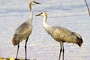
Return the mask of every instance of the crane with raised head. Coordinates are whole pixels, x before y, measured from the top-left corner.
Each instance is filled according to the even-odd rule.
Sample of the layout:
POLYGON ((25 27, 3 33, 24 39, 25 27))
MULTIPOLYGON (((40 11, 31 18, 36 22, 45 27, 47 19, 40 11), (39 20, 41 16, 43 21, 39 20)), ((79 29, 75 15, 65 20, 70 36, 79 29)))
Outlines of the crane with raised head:
POLYGON ((25 40, 25 60, 27 59, 27 43, 30 33, 31 35, 32 30, 32 26, 33 14, 33 5, 37 4, 41 4, 40 3, 35 1, 31 1, 29 4, 30 11, 30 15, 28 19, 22 24, 17 28, 14 34, 14 36, 12 40, 12 42, 14 46, 18 45, 17 49, 16 60, 18 56, 18 53, 20 45, 19 45, 21 41, 25 40))
POLYGON ((64 60, 64 42, 72 43, 79 44, 77 45, 81 47, 82 43, 83 43, 83 39, 82 38, 78 33, 74 32, 71 31, 66 28, 58 26, 50 26, 46 23, 47 19, 47 13, 45 12, 40 12, 42 13, 35 15, 38 16, 43 16, 44 17, 43 24, 44 29, 46 30, 48 34, 50 34, 52 38, 60 43, 60 48, 61 46, 60 50, 59 59, 60 60, 61 55, 61 51, 63 54, 62 58, 63 57, 62 59, 64 60))

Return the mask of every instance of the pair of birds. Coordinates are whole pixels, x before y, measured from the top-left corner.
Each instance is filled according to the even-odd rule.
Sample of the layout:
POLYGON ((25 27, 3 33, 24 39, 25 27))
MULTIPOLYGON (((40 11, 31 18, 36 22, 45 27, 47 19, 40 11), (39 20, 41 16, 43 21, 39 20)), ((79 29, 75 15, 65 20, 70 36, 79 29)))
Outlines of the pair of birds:
MULTIPOLYGON (((43 24, 44 28, 47 32, 47 33, 51 35, 53 39, 54 39, 60 43, 60 48, 61 46, 60 50, 59 59, 60 60, 61 52, 63 52, 63 60, 64 60, 64 42, 73 43, 78 44, 81 48, 81 46, 83 42, 82 37, 78 34, 75 32, 73 32, 65 28, 57 26, 50 26, 46 23, 47 19, 47 13, 46 12, 42 12, 42 13, 35 15, 38 16, 43 16, 44 17, 43 24)), ((17 60, 19 48, 20 46, 19 45, 21 41, 25 40, 25 60, 27 60, 27 43, 29 36, 30 35, 32 31, 32 27, 33 13, 33 5, 37 4, 41 4, 40 3, 35 1, 31 1, 29 5, 30 9, 30 15, 28 19, 29 20, 27 20, 16 29, 14 36, 12 40, 12 42, 14 46, 17 45, 18 45, 17 50, 16 58, 17 60)))

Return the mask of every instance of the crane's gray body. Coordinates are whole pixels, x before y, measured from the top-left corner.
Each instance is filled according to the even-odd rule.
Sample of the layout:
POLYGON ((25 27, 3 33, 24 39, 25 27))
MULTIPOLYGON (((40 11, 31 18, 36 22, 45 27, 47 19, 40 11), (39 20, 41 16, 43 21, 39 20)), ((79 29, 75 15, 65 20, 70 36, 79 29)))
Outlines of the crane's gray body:
POLYGON ((16 45, 18 44, 22 41, 26 39, 27 39, 27 36, 28 38, 32 31, 32 25, 26 21, 27 22, 25 22, 16 29, 13 40, 13 44, 16 45))
POLYGON ((80 47, 82 43, 82 39, 80 35, 75 32, 73 32, 65 28, 56 26, 52 26, 54 27, 48 27, 44 29, 52 36, 52 39, 53 37, 56 41, 61 42, 75 43, 78 44, 80 47))

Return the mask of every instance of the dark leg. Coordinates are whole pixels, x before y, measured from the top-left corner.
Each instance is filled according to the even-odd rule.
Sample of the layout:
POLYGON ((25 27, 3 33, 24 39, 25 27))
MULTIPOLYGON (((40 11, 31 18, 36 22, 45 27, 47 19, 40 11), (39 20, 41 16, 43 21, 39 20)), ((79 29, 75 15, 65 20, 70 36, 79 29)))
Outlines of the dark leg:
POLYGON ((17 60, 19 48, 20 47, 18 43, 17 51, 16 60, 17 60))
POLYGON ((60 60, 62 49, 63 48, 60 49, 59 60, 60 60))
POLYGON ((27 45, 28 37, 25 43, 25 60, 27 60, 27 45))
POLYGON ((64 60, 64 45, 63 47, 63 60, 64 60))
POLYGON ((60 42, 60 49, 59 60, 60 60, 62 50, 63 44, 63 42, 60 42))

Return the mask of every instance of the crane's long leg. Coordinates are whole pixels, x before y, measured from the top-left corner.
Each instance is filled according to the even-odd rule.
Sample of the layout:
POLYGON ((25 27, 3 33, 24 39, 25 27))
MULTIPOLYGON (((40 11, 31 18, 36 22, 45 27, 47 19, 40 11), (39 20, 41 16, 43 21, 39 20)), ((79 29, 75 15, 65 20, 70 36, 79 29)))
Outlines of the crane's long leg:
POLYGON ((60 60, 62 49, 63 48, 60 49, 59 60, 60 60))
POLYGON ((16 60, 17 60, 19 48, 20 47, 18 43, 17 51, 16 58, 16 60))
POLYGON ((25 60, 27 60, 27 43, 28 39, 27 37, 25 44, 25 60))
POLYGON ((59 60, 60 60, 62 50, 63 44, 63 42, 60 42, 60 49, 59 60))
POLYGON ((64 45, 63 47, 63 60, 64 60, 64 45))

